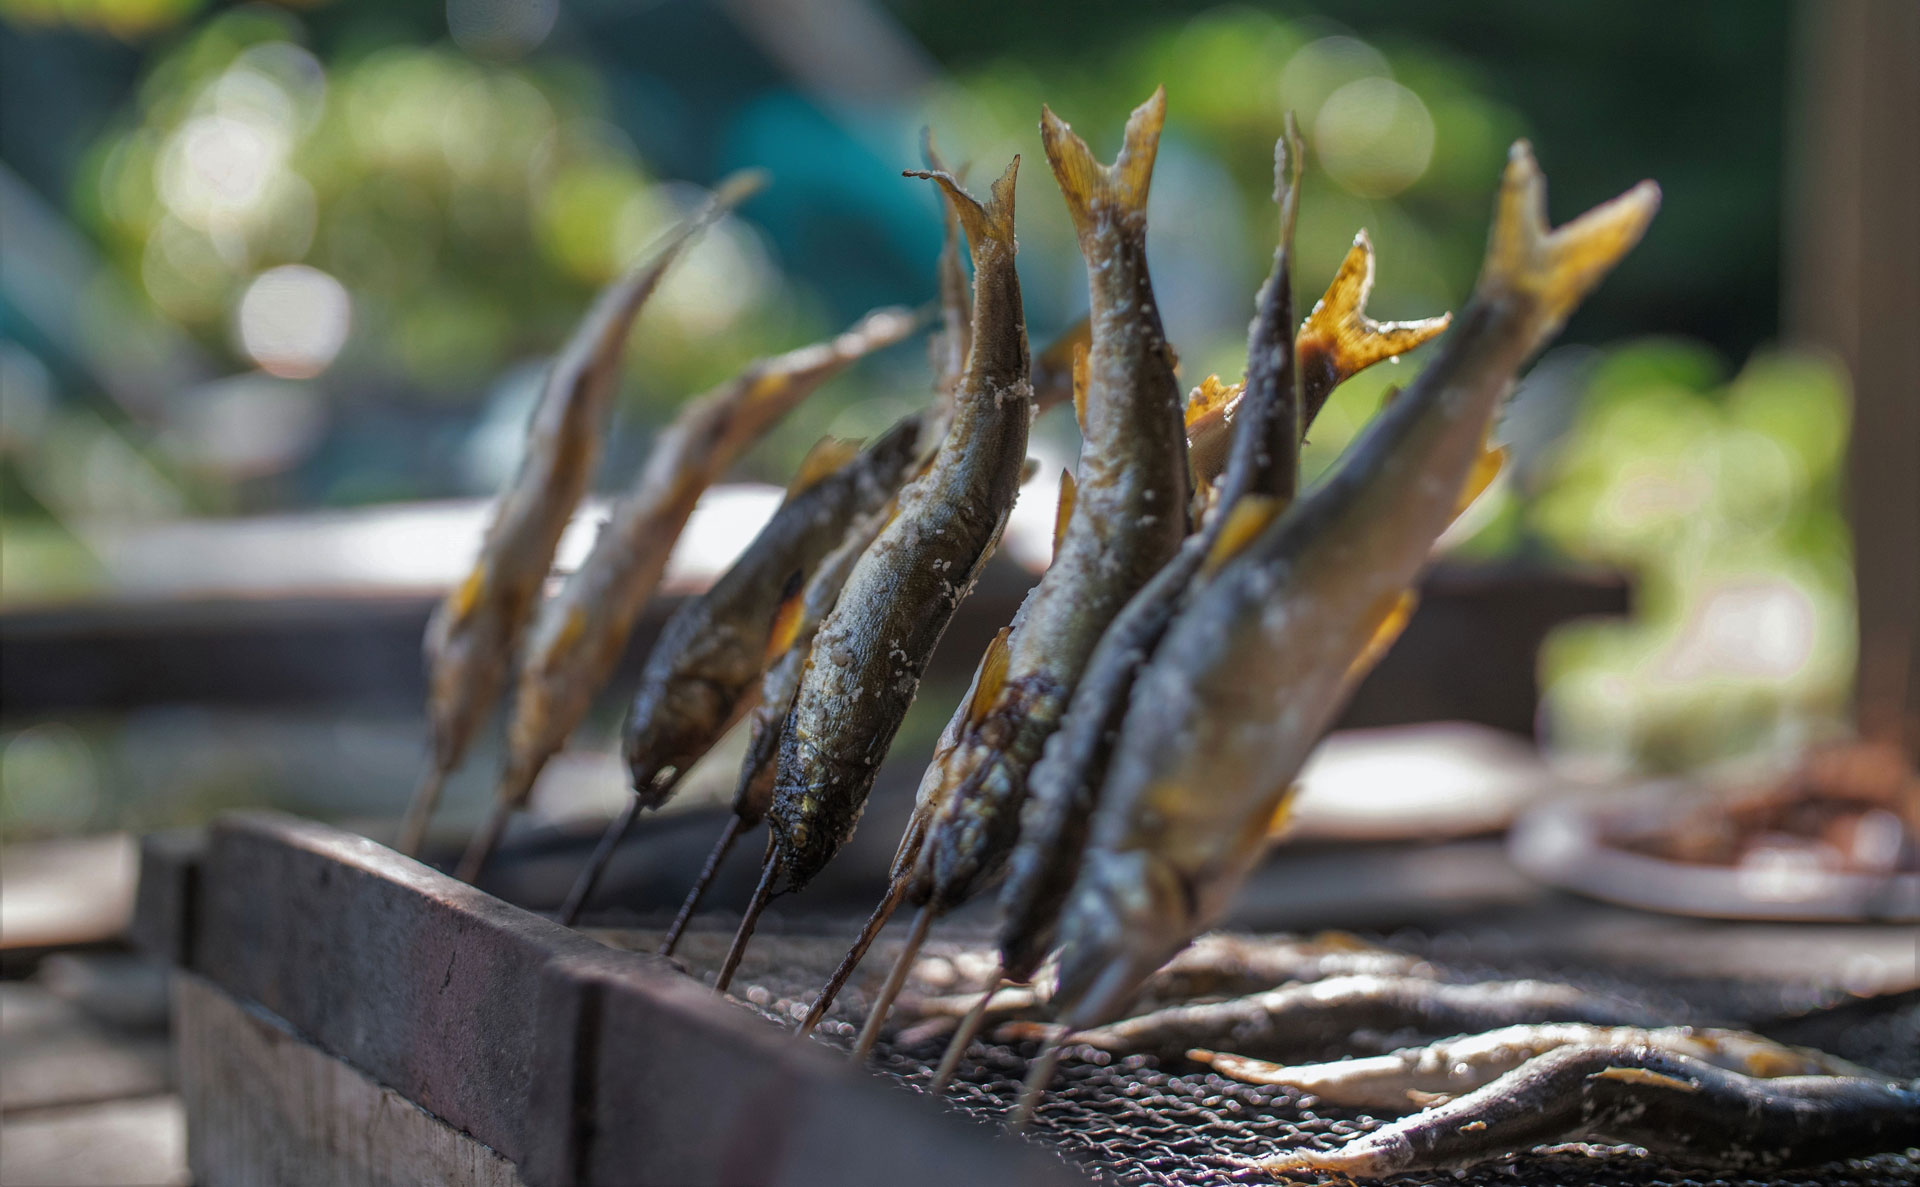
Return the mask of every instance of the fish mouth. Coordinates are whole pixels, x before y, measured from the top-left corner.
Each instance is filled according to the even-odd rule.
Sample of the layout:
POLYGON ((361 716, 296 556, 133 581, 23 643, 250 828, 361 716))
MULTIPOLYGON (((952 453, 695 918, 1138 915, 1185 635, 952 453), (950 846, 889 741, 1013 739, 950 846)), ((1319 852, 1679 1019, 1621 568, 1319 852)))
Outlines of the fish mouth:
POLYGON ((631 786, 634 793, 646 807, 656 806, 665 801, 672 793, 685 774, 685 766, 672 761, 648 760, 630 765, 631 786))

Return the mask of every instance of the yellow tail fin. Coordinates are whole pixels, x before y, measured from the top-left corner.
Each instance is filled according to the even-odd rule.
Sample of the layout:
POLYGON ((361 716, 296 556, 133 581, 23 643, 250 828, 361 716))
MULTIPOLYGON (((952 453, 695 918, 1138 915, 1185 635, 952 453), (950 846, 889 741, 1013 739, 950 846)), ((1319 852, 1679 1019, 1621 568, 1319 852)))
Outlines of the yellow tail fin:
POLYGON ((1328 367, 1331 377, 1328 390, 1368 367, 1407 352, 1442 332, 1450 324, 1451 314, 1413 321, 1381 323, 1369 318, 1364 309, 1374 281, 1375 257, 1365 230, 1358 232, 1333 281, 1305 320, 1297 340, 1304 367, 1328 367), (1310 356, 1317 355, 1325 360, 1316 364, 1310 356))
POLYGON ((1122 149, 1112 166, 1101 165, 1092 155, 1084 141, 1046 107, 1042 108, 1041 129, 1043 146, 1078 233, 1085 237, 1105 218, 1127 215, 1144 217, 1166 104, 1164 85, 1129 115, 1122 149))
POLYGON ((1538 302, 1541 338, 1555 330, 1576 305, 1641 238, 1660 204, 1660 189, 1653 181, 1643 181, 1613 200, 1598 205, 1560 228, 1550 230, 1546 221, 1545 180, 1526 140, 1512 146, 1497 201, 1494 225, 1477 291, 1485 299, 1513 293, 1538 302))

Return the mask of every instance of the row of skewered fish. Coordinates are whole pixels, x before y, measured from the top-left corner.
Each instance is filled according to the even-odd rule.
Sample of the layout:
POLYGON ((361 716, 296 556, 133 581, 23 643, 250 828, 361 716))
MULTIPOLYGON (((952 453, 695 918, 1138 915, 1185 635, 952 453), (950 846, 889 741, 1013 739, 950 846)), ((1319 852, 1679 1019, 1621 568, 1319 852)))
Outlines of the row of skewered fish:
MULTIPOLYGON (((855 1047, 863 1055, 878 1037, 920 945, 938 917, 999 885, 999 984, 1030 984, 1050 960, 1050 1043, 1029 1076, 1028 1109, 1070 1035, 1085 1040, 1124 1016, 1150 979, 1221 915, 1283 821, 1297 771, 1351 689, 1403 627, 1434 539, 1499 469, 1489 429, 1516 372, 1643 232, 1658 203, 1650 182, 1552 232, 1544 223, 1544 183, 1525 144, 1516 145, 1501 183, 1489 249, 1476 293, 1425 374, 1390 401, 1327 480, 1300 495, 1297 449, 1316 412, 1345 377, 1441 334, 1450 318, 1384 325, 1365 316, 1373 253, 1362 233, 1323 299, 1296 325, 1290 248, 1302 156, 1291 128, 1275 150, 1280 233, 1272 272, 1257 298, 1243 383, 1207 380, 1184 403, 1147 268, 1145 214, 1166 99, 1160 91, 1130 116, 1119 158, 1103 166, 1063 121, 1042 109, 1041 140, 1088 264, 1090 314, 1085 327, 1036 359, 1029 354, 1015 255, 1016 158, 978 201, 926 146, 927 170, 948 211, 948 242, 940 262, 934 401, 864 447, 829 441, 814 450, 781 507, 724 578, 671 619, 647 661, 624 737, 635 797, 608 830, 561 912, 571 923, 637 812, 666 803, 689 768, 744 716, 752 731, 729 822, 663 947, 670 952, 712 874, 739 836, 764 819, 770 838, 758 885, 716 981, 724 991, 770 899, 802 890, 847 843, 939 639, 998 542, 1024 477, 1028 428, 1039 407, 1071 396, 1084 441, 1077 473, 1062 474, 1053 563, 987 653, 937 746, 891 868, 888 892, 802 1024, 811 1030, 901 904, 918 914, 855 1047)), ((686 407, 582 565, 551 600, 538 600, 559 534, 584 489, 628 326, 677 253, 751 184, 732 183, 601 301, 548 380, 525 465, 504 497, 474 573, 436 613, 427 638, 434 759, 402 840, 416 846, 438 791, 518 662, 506 766, 492 814, 461 861, 462 877, 477 877, 505 824, 605 683, 700 493, 750 443, 835 372, 916 328, 911 312, 879 310, 835 340, 765 361, 686 407)), ((947 1082, 991 1009, 992 986, 966 1009, 935 1082, 947 1082)), ((1664 1052, 1640 1074, 1599 1078, 1643 1087, 1692 1054, 1664 1052)))

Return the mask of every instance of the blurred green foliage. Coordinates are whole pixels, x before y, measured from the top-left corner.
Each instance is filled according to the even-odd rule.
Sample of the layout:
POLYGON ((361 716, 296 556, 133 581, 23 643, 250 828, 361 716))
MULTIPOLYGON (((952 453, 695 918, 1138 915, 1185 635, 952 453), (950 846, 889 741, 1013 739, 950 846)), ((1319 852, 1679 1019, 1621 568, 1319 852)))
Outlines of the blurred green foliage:
POLYGON ((1565 435, 1526 514, 1531 525, 1566 556, 1627 568, 1637 576, 1636 613, 1630 622, 1578 624, 1558 631, 1541 657, 1548 729, 1556 744, 1607 769, 1678 769, 1803 740, 1808 722, 1837 720, 1845 708, 1855 656, 1852 569, 1840 492, 1849 410, 1845 381, 1835 367, 1811 358, 1761 354, 1729 380, 1713 354, 1681 340, 1651 340, 1612 350, 1596 370, 1571 430, 1565 435))
MULTIPOLYGON (((1108 157, 1127 112, 1164 82, 1171 102, 1150 211, 1155 283, 1189 383, 1242 370, 1245 326, 1273 249, 1272 150, 1289 110, 1310 150, 1294 270, 1304 308, 1362 227, 1379 251, 1375 317, 1418 317, 1460 306, 1477 271, 1495 179, 1509 141, 1534 134, 1560 219, 1653 173, 1669 195, 1651 236, 1568 329, 1573 343, 1672 333, 1610 349, 1561 403, 1567 430, 1483 499, 1454 544, 1461 556, 1531 555, 1629 567, 1643 581, 1637 619, 1565 631, 1542 658, 1551 734, 1564 747, 1613 765, 1684 766, 1767 741, 1840 708, 1853 656, 1849 565, 1836 478, 1846 435, 1845 386, 1825 364, 1761 351, 1729 378, 1725 364, 1775 336, 1786 3, 1421 5, 1397 0, 1261 8, 1122 0, 1042 6, 899 0, 886 6, 943 70, 924 96, 871 110, 843 111, 783 78, 698 5, 568 5, 552 42, 521 57, 448 40, 441 5, 204 6, 197 0, 0 0, 8 46, 107 33, 139 81, 83 145, 60 199, 145 315, 194 344, 217 372, 155 413, 114 407, 73 372, 8 343, 8 423, 0 459, 7 596, 64 597, 98 580, 84 543, 86 522, 488 492, 510 468, 539 369, 593 294, 682 212, 725 166, 770 164, 776 185, 691 252, 641 322, 630 351, 627 400, 600 486, 618 486, 677 402, 755 356, 821 335, 874 301, 928 297, 939 225, 930 188, 898 177, 926 123, 977 189, 1020 152, 1021 269, 1037 343, 1085 309, 1084 268, 1037 142, 1036 117, 1044 101, 1108 157), (287 312, 333 310, 331 283, 345 299, 338 341, 287 312), (261 334, 285 331, 298 350, 276 349, 261 334)), ((820 433, 869 433, 925 395, 925 365, 908 349, 878 359, 798 411, 740 473, 779 482, 820 433)), ((1306 451, 1310 477, 1330 464, 1416 360, 1356 379, 1323 411, 1306 451)), ((1066 456, 1076 447, 1069 416, 1046 421, 1037 441, 1066 456)), ((28 760, 71 765, 71 738, 34 738, 28 760)))

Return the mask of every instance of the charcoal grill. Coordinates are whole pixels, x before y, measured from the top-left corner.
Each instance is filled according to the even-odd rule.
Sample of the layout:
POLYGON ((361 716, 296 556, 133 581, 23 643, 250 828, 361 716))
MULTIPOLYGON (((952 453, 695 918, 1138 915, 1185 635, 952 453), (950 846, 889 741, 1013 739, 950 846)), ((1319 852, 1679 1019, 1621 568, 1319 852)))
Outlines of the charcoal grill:
MULTIPOLYGON (((585 1184, 993 1184, 1006 1187, 1231 1183, 1239 1161, 1298 1143, 1336 1144, 1381 1120, 1323 1106, 1291 1089, 1252 1086, 1146 1058, 1071 1050, 1027 1137, 1008 1135, 998 1123, 1015 1100, 1033 1044, 976 1044, 944 1101, 925 1095, 945 1038, 882 1040, 870 1075, 839 1057, 896 947, 885 937, 811 1044, 783 1032, 839 957, 854 927, 846 920, 787 916, 755 941, 728 1003, 704 989, 732 928, 724 914, 703 921, 682 944, 683 968, 646 955, 658 933, 641 927, 574 933, 356 836, 282 816, 246 814, 219 821, 204 837, 151 839, 146 850, 137 930, 143 943, 175 963, 179 1082, 189 1110, 189 1159, 201 1187, 263 1183, 487 1184, 568 1187, 585 1184)), ((1463 1176, 1402 1176, 1405 1183, 1890 1187, 1920 1181, 1920 1151, 1772 1178, 1702 1178, 1635 1154, 1601 1160, 1570 1149, 1522 1155, 1463 1176)), ((1810 1015, 1775 1028, 1776 1035, 1902 1075, 1920 1075, 1920 1000, 1911 993, 1810 1015)), ((1788 1014, 1806 995, 1791 984, 1631 979, 1589 968, 1509 966, 1504 975, 1549 973, 1702 1016, 1788 1014)), ((985 938, 947 929, 920 966, 948 987, 988 975, 985 938)))

